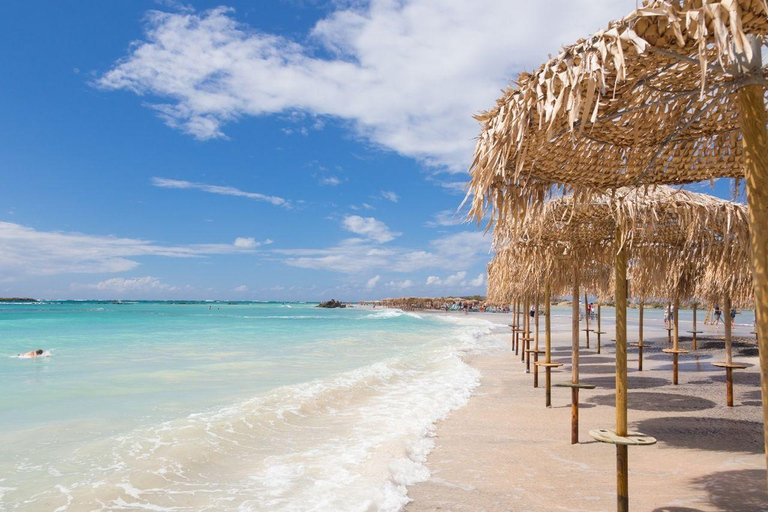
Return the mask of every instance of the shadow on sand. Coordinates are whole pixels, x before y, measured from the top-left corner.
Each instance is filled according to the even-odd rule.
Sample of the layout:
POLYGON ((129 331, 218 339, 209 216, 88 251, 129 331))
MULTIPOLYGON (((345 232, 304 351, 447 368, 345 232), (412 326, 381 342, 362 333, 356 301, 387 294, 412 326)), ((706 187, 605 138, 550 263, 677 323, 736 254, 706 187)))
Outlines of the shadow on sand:
MULTIPOLYGON (((700 411, 712 408, 716 406, 715 402, 702 398, 670 393, 638 392, 630 392, 628 395, 628 408, 633 410, 675 412, 700 411)), ((601 395, 590 398, 587 402, 614 407, 615 405, 615 394, 609 395, 601 395)))
MULTIPOLYGON (((666 386, 670 382, 666 379, 649 377, 629 376, 628 379, 628 389, 646 389, 666 386)), ((581 379, 581 382, 594 385, 598 388, 615 389, 616 382, 614 377, 592 377, 581 379)))
MULTIPOLYGON (((692 485, 706 491, 708 495, 708 501, 719 510, 736 511, 768 511, 768 492, 766 492, 766 474, 764 470, 735 470, 714 473, 692 480, 692 485)), ((700 512, 700 509, 673 506, 656 508, 653 512, 700 512)))
POLYGON ((763 454, 763 430, 762 423, 742 420, 736 420, 717 418, 683 417, 665 417, 644 420, 637 423, 637 430, 658 439, 660 445, 668 445, 678 447, 711 451, 744 452, 759 454, 763 454))

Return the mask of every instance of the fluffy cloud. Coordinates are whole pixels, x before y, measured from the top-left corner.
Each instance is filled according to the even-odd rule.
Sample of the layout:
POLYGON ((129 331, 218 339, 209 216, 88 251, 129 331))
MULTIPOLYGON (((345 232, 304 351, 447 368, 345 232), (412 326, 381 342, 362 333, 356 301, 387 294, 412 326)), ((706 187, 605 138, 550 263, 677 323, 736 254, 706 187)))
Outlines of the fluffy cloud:
POLYGON ((391 281, 385 284, 387 287, 398 290, 403 290, 409 288, 413 286, 413 281, 407 279, 403 281, 391 281))
POLYGON ((333 271, 350 274, 363 274, 379 268, 391 272, 407 273, 425 269, 437 269, 449 271, 457 271, 487 260, 490 248, 490 240, 477 232, 461 232, 452 235, 436 239, 430 242, 427 250, 416 250, 402 247, 388 246, 383 247, 374 243, 362 243, 358 240, 347 240, 335 246, 323 249, 299 249, 277 250, 272 253, 285 257, 283 261, 288 265, 303 268, 333 271))
POLYGON ((286 208, 291 208, 290 202, 286 199, 274 196, 270 196, 259 193, 244 191, 234 187, 226 186, 222 186, 178 180, 157 177, 153 177, 151 181, 152 185, 162 188, 181 189, 192 189, 214 194, 242 197, 270 203, 274 205, 286 208))
POLYGON ((377 285, 381 278, 381 275, 377 275, 372 278, 369 279, 366 284, 366 289, 373 289, 377 285))
POLYGON ((385 243, 390 241, 401 235, 402 233, 391 231, 386 224, 372 217, 362 217, 355 215, 349 215, 344 218, 342 225, 346 230, 379 243, 385 243))
POLYGON ((460 271, 445 278, 441 278, 438 276, 429 276, 426 281, 427 286, 459 287, 481 287, 485 282, 485 274, 481 273, 476 278, 466 281, 467 271, 460 271))
POLYGON ((127 292, 135 292, 174 291, 179 288, 163 283, 158 279, 151 276, 134 278, 124 278, 120 277, 108 279, 92 285, 86 285, 86 288, 97 289, 95 290, 114 292, 119 294, 123 294, 127 292))
POLYGON ((232 290, 235 292, 237 292, 239 293, 248 291, 248 289, 246 285, 241 285, 236 287, 232 290))
POLYGON ((121 89, 155 97, 152 107, 168 125, 202 140, 225 137, 222 126, 244 116, 258 116, 297 111, 316 116, 329 116, 350 121, 358 134, 375 143, 421 161, 462 172, 468 165, 478 128, 471 115, 492 106, 501 89, 518 70, 534 68, 564 43, 570 43, 605 26, 608 20, 623 16, 637 5, 635 0, 551 0, 543 3, 526 0, 371 0, 333 3, 337 8, 315 24, 308 37, 300 34, 301 43, 245 25, 237 20, 233 10, 221 7, 198 14, 185 11, 169 13, 151 11, 147 14, 144 40, 131 43, 128 55, 95 82, 101 89, 121 89))
POLYGON ((484 273, 480 273, 477 277, 469 282, 470 286, 477 287, 482 286, 485 282, 486 276, 484 273))
POLYGON ((0 222, 0 273, 13 274, 49 275, 71 273, 109 273, 122 272, 134 269, 140 264, 134 258, 148 256, 156 256, 176 258, 188 258, 219 254, 247 253, 254 251, 249 239, 241 239, 239 246, 237 240, 232 244, 196 244, 176 246, 167 246, 144 240, 111 236, 97 236, 70 232, 40 231, 14 223, 0 222), (244 246, 242 240, 246 241, 244 246))

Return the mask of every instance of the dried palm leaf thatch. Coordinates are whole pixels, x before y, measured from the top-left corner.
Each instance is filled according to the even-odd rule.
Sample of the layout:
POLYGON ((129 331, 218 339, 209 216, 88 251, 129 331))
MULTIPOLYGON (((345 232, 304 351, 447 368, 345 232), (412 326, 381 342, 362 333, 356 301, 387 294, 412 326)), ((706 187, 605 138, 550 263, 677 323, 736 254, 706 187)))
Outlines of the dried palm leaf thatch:
POLYGON ((660 186, 649 190, 622 188, 613 193, 594 197, 587 202, 580 202, 572 195, 548 201, 536 217, 530 216, 524 225, 503 221, 494 230, 494 245, 499 251, 489 267, 488 295, 505 301, 531 292, 532 288, 541 287, 545 278, 550 280, 554 292, 569 291, 576 267, 585 286, 602 297, 611 297, 613 289, 611 268, 617 233, 623 238, 617 241, 631 249, 629 271, 632 295, 647 298, 665 298, 672 295, 681 299, 709 297, 716 289, 746 299, 750 296, 748 219, 746 206, 706 195, 660 186))
POLYGON ((477 116, 482 128, 475 151, 468 194, 471 199, 470 218, 501 222, 510 216, 522 222, 538 208, 547 197, 572 190, 580 200, 593 192, 628 186, 663 184, 682 184, 720 177, 744 177, 741 137, 736 97, 740 87, 764 81, 766 67, 745 75, 737 71, 761 49, 753 44, 768 33, 768 6, 765 0, 651 0, 625 18, 611 23, 607 28, 566 48, 532 73, 521 73, 492 109, 477 116))

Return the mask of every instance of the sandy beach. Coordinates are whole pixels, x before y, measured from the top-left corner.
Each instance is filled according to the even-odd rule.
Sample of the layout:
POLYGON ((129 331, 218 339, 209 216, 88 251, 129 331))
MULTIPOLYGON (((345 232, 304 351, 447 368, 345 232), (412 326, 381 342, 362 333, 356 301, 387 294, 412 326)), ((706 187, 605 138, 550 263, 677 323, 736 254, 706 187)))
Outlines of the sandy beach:
MULTIPOLYGON (((581 344, 581 380, 597 387, 580 392, 580 444, 570 445, 570 392, 563 388, 552 388, 552 408, 545 408, 542 374, 539 389, 533 389, 533 374, 525 374, 525 364, 507 348, 465 358, 468 363, 482 373, 482 381, 466 407, 454 412, 436 428, 436 446, 426 461, 432 477, 410 488, 408 511, 550 511, 554 510, 587 511, 616 510, 615 447, 592 440, 589 430, 614 427, 614 352, 612 323, 604 322, 603 352, 597 356, 593 334, 591 350, 581 344)), ((697 352, 681 356, 680 385, 672 386, 671 356, 660 351, 667 346, 667 336, 660 322, 645 322, 645 342, 652 345, 645 350, 644 372, 637 372, 637 349, 629 350, 629 427, 658 439, 655 446, 629 447, 630 509, 640 511, 670 512, 768 510, 757 351, 753 342, 734 343, 734 359, 750 366, 735 375, 735 407, 725 407, 725 373, 709 363, 723 360, 722 329, 707 326, 697 352)), ((553 376, 553 383, 570 381, 571 341, 570 324, 561 318, 553 324, 553 361, 565 363, 553 376)), ((491 321, 502 324, 497 331, 508 340, 509 315, 482 314, 491 321)), ((733 335, 749 339, 749 326, 738 326, 733 335)), ((628 340, 636 340, 636 325, 629 324, 628 340)), ((690 338, 681 338, 681 348, 691 349, 690 338)), ((681 320, 681 333, 691 328, 681 320)))

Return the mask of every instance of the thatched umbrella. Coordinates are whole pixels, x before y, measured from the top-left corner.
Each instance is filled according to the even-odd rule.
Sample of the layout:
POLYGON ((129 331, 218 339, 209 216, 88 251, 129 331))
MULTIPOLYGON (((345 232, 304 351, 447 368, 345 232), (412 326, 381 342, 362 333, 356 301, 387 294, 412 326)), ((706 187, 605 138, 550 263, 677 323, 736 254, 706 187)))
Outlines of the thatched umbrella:
MULTIPOLYGON (((662 186, 652 190, 624 189, 579 204, 572 195, 547 202, 536 217, 528 217, 523 224, 501 220, 493 233, 496 246, 507 243, 506 252, 521 259, 507 269, 510 275, 526 275, 547 266, 546 260, 570 253, 569 264, 557 266, 571 270, 569 277, 574 284, 573 339, 572 391, 572 442, 578 442, 578 390, 581 385, 578 379, 578 280, 581 274, 579 262, 594 262, 595 278, 600 274, 599 269, 606 266, 612 247, 620 244, 624 259, 624 279, 615 278, 616 289, 624 288, 624 311, 617 307, 617 319, 623 314, 626 322, 626 269, 628 248, 633 249, 633 273, 645 294, 663 286, 665 293, 671 285, 675 292, 675 304, 679 307, 679 299, 692 295, 696 273, 689 269, 691 261, 718 267, 731 259, 732 253, 723 251, 724 241, 739 241, 726 246, 745 248, 746 222, 739 222, 743 206, 706 195, 682 191, 662 186), (541 256, 537 259, 528 254, 532 248, 539 249, 541 256)), ((592 433, 598 439, 617 443, 651 444, 653 439, 638 434, 620 436, 602 429, 592 433)), ((673 355, 673 383, 677 381, 678 355, 683 352, 678 346, 679 332, 676 323, 673 349, 668 349, 673 355)), ((624 401, 617 400, 617 416, 626 418, 626 388, 618 387, 617 394, 624 393, 624 401)), ((623 349, 624 364, 616 363, 626 380, 626 337, 623 349)), ((617 361, 621 361, 622 353, 617 334, 617 361)), ((622 376, 620 372, 616 383, 621 384, 622 376)), ((608 280, 597 278, 602 284, 608 280)), ((618 444, 625 450, 627 444, 618 444)))
MULTIPOLYGON (((493 210, 492 217, 525 217, 557 186, 574 190, 581 197, 592 192, 627 186, 686 183, 721 177, 745 178, 750 215, 751 261, 755 279, 757 331, 759 335, 764 416, 768 424, 768 187, 768 144, 761 45, 768 30, 768 5, 765 0, 654 0, 593 36, 567 48, 531 74, 520 74, 516 86, 509 89, 493 110, 478 117, 483 126, 471 172, 472 213, 480 219, 489 205, 493 210)), ((626 447, 619 445, 618 509, 627 510, 626 447)), ((623 244, 617 244, 617 310, 624 310, 625 254, 623 244)), ((625 311, 617 311, 617 352, 623 352, 626 341, 625 311)), ((626 417, 617 416, 617 432, 621 438, 626 435, 626 417)), ((620 375, 619 389, 626 384, 620 375)), ((621 353, 616 368, 624 362, 621 353)))

